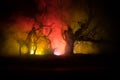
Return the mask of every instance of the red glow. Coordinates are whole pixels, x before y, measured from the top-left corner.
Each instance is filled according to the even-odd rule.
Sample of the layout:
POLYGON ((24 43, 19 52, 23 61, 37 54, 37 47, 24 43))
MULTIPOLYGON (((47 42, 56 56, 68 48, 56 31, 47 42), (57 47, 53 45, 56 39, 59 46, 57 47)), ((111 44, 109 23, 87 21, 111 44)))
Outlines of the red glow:
MULTIPOLYGON (((62 36, 61 28, 63 30, 67 29, 67 28, 66 24, 67 25, 65 21, 68 17, 68 15, 66 11, 67 10, 61 9, 59 11, 59 6, 55 3, 57 3, 57 0, 47 1, 48 0, 44 1, 46 0, 40 0, 41 1, 43 1, 39 3, 39 2, 39 0, 35 0, 38 2, 39 11, 40 10, 45 10, 43 9, 47 7, 47 12, 43 12, 42 14, 36 13, 35 17, 37 21, 42 23, 43 25, 43 29, 42 31, 44 35, 47 35, 50 29, 52 29, 52 33, 50 34, 49 38, 51 42, 52 49, 56 50, 55 51, 54 54, 56 55, 60 55, 65 53, 65 49, 66 43, 63 39, 62 36), (52 26, 47 26, 47 25, 51 25, 52 26), (61 17, 64 17, 64 19, 63 21, 63 18, 61 17)), ((20 32, 29 32, 32 28, 34 23, 36 23, 35 28, 38 28, 39 27, 35 21, 34 20, 34 19, 28 17, 20 16, 16 16, 16 24, 19 25, 18 29, 22 31, 20 32)))

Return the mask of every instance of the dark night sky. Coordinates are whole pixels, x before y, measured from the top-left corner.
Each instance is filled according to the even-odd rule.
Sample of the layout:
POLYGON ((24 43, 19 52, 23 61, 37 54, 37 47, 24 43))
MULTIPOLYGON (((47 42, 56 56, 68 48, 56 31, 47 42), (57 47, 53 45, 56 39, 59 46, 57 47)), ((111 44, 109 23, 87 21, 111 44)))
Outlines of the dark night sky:
POLYGON ((34 1, 32 0, 1 0, 0 3, 0 11, 1 9, 0 14, 1 19, 0 20, 4 19, 8 19, 9 15, 10 17, 12 13, 13 14, 15 12, 22 12, 26 15, 30 16, 34 15, 35 11, 36 13, 37 7, 34 1))
MULTIPOLYGON (((35 12, 36 9, 37 9, 37 6, 34 0, 2 0, 0 1, 0 8, 2 10, 1 12, 2 12, 2 14, 5 14, 8 15, 10 13, 15 11, 19 11, 22 10, 22 11, 25 11, 26 13, 29 13, 29 12, 35 12)), ((102 5, 101 6, 105 6, 106 5, 106 8, 107 8, 107 5, 110 7, 110 5, 109 5, 108 4, 106 5, 106 2, 105 1, 102 1, 100 0, 99 2, 98 0, 96 1, 96 0, 89 0, 96 4, 97 3, 97 4, 101 4, 102 3, 102 5), (103 5, 105 3, 105 5, 103 5)), ((80 1, 80 0, 73 0, 73 4, 72 5, 73 5, 73 8, 77 4, 79 5, 79 2, 78 1, 80 1)), ((111 4, 110 2, 109 4, 111 4)))
MULTIPOLYGON (((12 14, 15 12, 23 12, 24 15, 29 16, 34 16, 35 14, 38 10, 37 6, 34 0, 0 0, 0 22, 5 21, 3 20, 8 20, 8 19, 11 15, 12 14)), ((106 16, 110 17, 108 18, 112 20, 114 26, 114 22, 117 26, 118 16, 119 12, 118 14, 119 4, 114 0, 110 1, 102 0, 96 0, 98 1, 94 0, 89 0, 91 1, 95 4, 100 4, 98 5, 104 6, 104 10, 106 14, 106 16)), ((73 2, 72 6, 74 7, 76 4, 76 2, 79 6, 79 2, 77 2, 81 0, 73 0, 73 2)))
MULTIPOLYGON (((7 16, 8 16, 17 11, 18 12, 23 11, 21 12, 25 12, 23 13, 29 15, 34 15, 35 14, 37 10, 37 6, 34 0, 0 0, 0 11, 1 9, 0 13, 0 17, 6 18, 4 17, 7 16)), ((113 3, 118 3, 116 2, 110 1, 108 2, 104 0, 96 0, 98 1, 94 0, 90 0, 90 3, 92 1, 94 6, 94 4, 97 4, 103 6, 104 6, 104 8, 106 12, 107 15, 112 18, 115 17, 116 11, 118 7, 119 6, 115 6, 117 5, 113 3)), ((73 0, 73 2, 72 6, 74 7, 76 4, 79 5, 79 2, 77 2, 81 0, 73 0)))
MULTIPOLYGON (((0 20, 7 19, 8 19, 8 18, 12 13, 17 12, 21 12, 19 11, 24 12, 25 15, 29 16, 33 16, 37 11, 37 6, 34 0, 0 0, 0 20)), ((97 0, 89 0, 91 1, 95 4, 100 4, 98 5, 104 6, 104 8, 106 12, 107 16, 109 16, 111 19, 112 20, 116 18, 118 16, 116 15, 118 10, 117 9, 119 8, 118 4, 115 4, 118 2, 113 1, 115 2, 111 1, 99 0, 95 1, 97 0)), ((73 8, 77 3, 79 6, 79 2, 77 2, 81 0, 73 0, 73 5, 72 3, 73 8)))

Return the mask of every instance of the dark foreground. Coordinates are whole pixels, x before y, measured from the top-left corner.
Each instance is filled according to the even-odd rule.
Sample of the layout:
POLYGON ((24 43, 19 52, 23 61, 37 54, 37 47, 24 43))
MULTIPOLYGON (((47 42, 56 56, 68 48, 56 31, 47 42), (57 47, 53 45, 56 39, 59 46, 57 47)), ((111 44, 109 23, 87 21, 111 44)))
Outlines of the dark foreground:
POLYGON ((111 75, 112 75, 112 57, 111 55, 73 55, 71 56, 39 56, 27 56, 11 57, 0 57, 0 75, 3 76, 7 76, 5 75, 12 76, 16 76, 14 75, 20 76, 24 75, 24 76, 28 75, 29 77, 33 75, 35 76, 38 75, 43 75, 47 76, 47 75, 51 76, 56 75, 68 75, 66 74, 75 75, 77 73, 79 73, 79 75, 93 75, 91 76, 99 75, 106 76, 106 74, 110 76, 111 75))

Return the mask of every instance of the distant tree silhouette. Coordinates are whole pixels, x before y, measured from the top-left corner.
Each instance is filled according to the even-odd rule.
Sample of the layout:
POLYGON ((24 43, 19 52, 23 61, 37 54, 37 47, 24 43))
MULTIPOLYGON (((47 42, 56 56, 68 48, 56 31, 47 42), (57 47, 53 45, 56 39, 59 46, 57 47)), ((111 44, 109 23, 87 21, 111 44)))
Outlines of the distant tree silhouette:
POLYGON ((36 30, 34 26, 33 26, 30 32, 29 32, 25 41, 25 43, 28 49, 28 54, 30 54, 31 48, 34 47, 34 53, 32 54, 35 54, 37 47, 37 41, 39 38, 36 33, 36 30))
POLYGON ((27 34, 26 41, 25 39, 24 44, 27 46, 28 50, 28 56, 31 52, 33 46, 34 47, 33 51, 35 53, 33 53, 35 56, 37 48, 37 44, 39 44, 38 41, 40 37, 41 37, 48 41, 48 44, 49 45, 45 47, 49 47, 48 46, 51 48, 51 42, 49 38, 48 38, 52 31, 51 26, 54 24, 48 25, 44 25, 36 20, 36 18, 34 18, 36 23, 39 25, 39 28, 35 29, 35 25, 34 23, 32 28, 27 34), (43 32, 43 29, 45 29, 48 28, 51 30, 48 32, 49 33, 45 35, 43 32), (39 32, 39 34, 36 33, 37 29, 39 32))
POLYGON ((93 8, 92 2, 93 4, 92 0, 84 0, 86 1, 87 9, 86 7, 86 12, 88 17, 86 21, 85 22, 81 22, 81 21, 76 22, 79 26, 80 27, 77 31, 73 32, 73 30, 69 24, 68 25, 67 24, 68 28, 67 30, 62 30, 61 28, 62 32, 62 36, 63 38, 66 42, 66 47, 65 48, 66 54, 70 55, 73 54, 74 42, 77 41, 85 41, 98 42, 102 42, 102 39, 97 40, 93 37, 92 38, 88 36, 94 36, 96 34, 95 30, 96 32, 97 27, 96 26, 94 27, 90 30, 88 30, 88 31, 86 30, 89 29, 89 26, 93 19, 94 19, 95 15, 94 6, 93 8), (84 35, 83 32, 85 32, 83 31, 87 31, 86 33, 84 35))

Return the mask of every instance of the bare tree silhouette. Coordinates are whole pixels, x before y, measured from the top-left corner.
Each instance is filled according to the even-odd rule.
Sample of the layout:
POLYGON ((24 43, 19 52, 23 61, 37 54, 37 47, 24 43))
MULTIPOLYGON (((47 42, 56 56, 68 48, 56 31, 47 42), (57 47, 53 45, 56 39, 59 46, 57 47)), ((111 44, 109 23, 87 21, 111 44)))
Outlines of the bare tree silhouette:
MULTIPOLYGON (((39 26, 39 28, 35 29, 35 25, 34 23, 32 28, 27 34, 26 41, 25 39, 24 44, 27 46, 28 50, 28 55, 31 54, 29 53, 34 54, 35 56, 37 48, 37 44, 39 44, 38 41, 40 37, 41 37, 48 41, 48 44, 50 48, 51 46, 51 42, 49 38, 50 33, 51 35, 52 30, 51 26, 54 24, 48 25, 43 25, 43 24, 39 22, 35 19, 35 21, 39 26), (47 29, 48 27, 50 30, 46 36, 43 32, 43 29, 47 29), (37 29, 39 32, 39 34, 36 33, 37 29), (31 50, 34 52, 31 53, 31 50)), ((21 44, 21 46, 22 46, 22 45, 21 44)), ((47 46, 46 45, 46 47, 47 47, 47 46)), ((20 46, 20 48, 21 48, 21 47, 20 46)), ((21 52, 20 51, 20 53, 21 53, 21 52)))
POLYGON ((96 15, 95 12, 92 0, 85 0, 86 2, 86 6, 87 20, 84 22, 80 21, 76 22, 79 26, 80 28, 76 31, 74 33, 70 25, 68 24, 67 23, 68 29, 66 30, 62 30, 61 28, 62 32, 62 36, 63 38, 66 42, 66 50, 65 48, 66 54, 69 54, 67 55, 71 54, 70 55, 73 54, 74 42, 77 41, 84 41, 99 42, 103 42, 102 38, 98 40, 98 39, 93 38, 95 37, 88 37, 90 36, 94 36, 96 33, 97 26, 94 27, 90 30, 86 30, 90 28, 89 27, 95 16, 96 15), (84 35, 83 32, 85 31, 87 31, 84 35))

